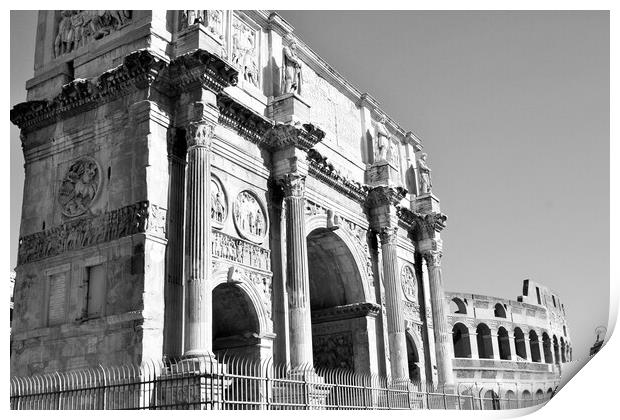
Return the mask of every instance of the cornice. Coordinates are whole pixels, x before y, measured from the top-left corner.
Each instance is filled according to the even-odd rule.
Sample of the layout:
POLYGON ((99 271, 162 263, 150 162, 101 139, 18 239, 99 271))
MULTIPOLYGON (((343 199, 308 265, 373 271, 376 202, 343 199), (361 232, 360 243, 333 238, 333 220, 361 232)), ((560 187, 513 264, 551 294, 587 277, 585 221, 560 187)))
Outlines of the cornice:
POLYGON ((59 119, 65 118, 77 112, 81 112, 96 107, 99 103, 107 101, 129 93, 136 89, 143 89, 152 84, 165 66, 165 62, 154 55, 151 51, 144 49, 133 52, 124 58, 123 64, 104 73, 94 80, 76 79, 62 87, 61 91, 57 96, 50 100, 30 101, 18 104, 11 110, 10 116, 11 122, 23 130, 34 129, 53 123, 59 119))
POLYGON ((233 130, 245 139, 262 147, 267 148, 268 144, 266 137, 266 133, 270 131, 274 126, 273 122, 265 117, 248 108, 224 92, 218 96, 217 101, 219 112, 220 112, 218 122, 223 125, 233 130))
POLYGON ((309 149, 307 156, 307 160, 309 164, 309 173, 317 179, 325 183, 337 191, 356 201, 361 203, 366 202, 368 187, 357 182, 350 180, 342 175, 338 169, 317 151, 314 149, 309 149))
POLYGON ((374 303, 368 302, 360 302, 362 303, 357 303, 339 306, 321 310, 312 311, 312 318, 313 322, 324 322, 336 320, 340 320, 363 317, 369 316, 376 317, 380 312, 380 306, 374 303))
POLYGON ((308 151, 324 139, 325 132, 312 124, 308 123, 302 124, 298 123, 292 124, 276 122, 270 130, 266 134, 265 139, 268 148, 272 150, 280 150, 289 146, 293 146, 304 151, 308 151))
POLYGON ((237 85, 238 71, 229 63, 216 55, 201 49, 197 49, 178 57, 171 61, 170 66, 170 77, 176 87, 181 91, 186 91, 198 83, 208 89, 213 91, 218 95, 225 87, 237 85))

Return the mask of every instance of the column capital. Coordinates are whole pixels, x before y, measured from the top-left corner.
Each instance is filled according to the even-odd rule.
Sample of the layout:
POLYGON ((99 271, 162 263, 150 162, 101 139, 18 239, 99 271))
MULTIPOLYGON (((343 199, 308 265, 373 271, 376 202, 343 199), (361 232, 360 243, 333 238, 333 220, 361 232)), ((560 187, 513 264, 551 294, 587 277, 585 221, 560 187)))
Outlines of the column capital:
POLYGON ((399 186, 382 186, 384 185, 374 187, 369 190, 365 205, 370 209, 383 206, 397 206, 406 195, 408 191, 404 188, 399 186))
POLYGON ((397 241, 397 237, 398 227, 394 226, 385 226, 387 227, 382 227, 378 230, 378 234, 380 238, 382 245, 387 245, 389 244, 396 245, 397 241))
POLYGON ((441 250, 427 250, 422 254, 428 265, 430 267, 440 267, 441 265, 441 259, 443 254, 441 250))
POLYGON ((414 215, 413 219, 414 223, 413 229, 417 240, 430 239, 434 239, 446 226, 447 215, 440 213, 431 213, 427 214, 413 213, 414 215))
POLYGON ((213 135, 214 129, 214 124, 206 121, 194 121, 187 124, 186 138, 188 150, 195 147, 210 147, 213 135))
POLYGON ((306 176, 297 171, 290 173, 284 174, 278 181, 278 185, 284 190, 285 198, 289 197, 298 198, 303 198, 305 195, 305 180, 306 176))

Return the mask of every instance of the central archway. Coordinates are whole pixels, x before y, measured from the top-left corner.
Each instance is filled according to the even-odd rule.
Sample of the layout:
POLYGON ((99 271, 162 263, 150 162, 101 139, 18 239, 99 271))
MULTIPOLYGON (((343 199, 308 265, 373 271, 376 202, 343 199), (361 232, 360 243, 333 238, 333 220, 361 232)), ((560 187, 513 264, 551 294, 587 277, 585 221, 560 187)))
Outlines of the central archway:
POLYGON ((308 267, 310 304, 312 313, 313 354, 314 366, 318 368, 338 368, 352 370, 359 372, 377 372, 376 331, 375 318, 378 313, 376 305, 368 303, 367 292, 364 282, 363 270, 350 246, 346 242, 343 233, 325 228, 314 228, 307 236, 308 267))

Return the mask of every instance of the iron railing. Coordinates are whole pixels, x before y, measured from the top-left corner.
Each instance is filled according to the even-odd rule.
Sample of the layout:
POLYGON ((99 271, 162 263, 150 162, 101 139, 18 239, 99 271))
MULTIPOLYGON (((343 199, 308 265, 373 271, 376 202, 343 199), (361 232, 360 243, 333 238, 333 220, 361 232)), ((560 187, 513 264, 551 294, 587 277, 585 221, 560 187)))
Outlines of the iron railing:
POLYGON ((233 357, 222 356, 217 359, 207 357, 191 359, 143 363, 137 366, 102 367, 27 377, 15 377, 11 379, 10 406, 15 410, 36 409, 235 409, 262 410, 301 409, 457 409, 468 410, 521 408, 543 403, 549 400, 554 393, 535 394, 537 387, 531 384, 516 392, 502 394, 502 384, 459 384, 454 387, 437 388, 430 384, 334 369, 315 369, 308 366, 293 368, 283 365, 274 365, 270 359, 259 362, 233 357))

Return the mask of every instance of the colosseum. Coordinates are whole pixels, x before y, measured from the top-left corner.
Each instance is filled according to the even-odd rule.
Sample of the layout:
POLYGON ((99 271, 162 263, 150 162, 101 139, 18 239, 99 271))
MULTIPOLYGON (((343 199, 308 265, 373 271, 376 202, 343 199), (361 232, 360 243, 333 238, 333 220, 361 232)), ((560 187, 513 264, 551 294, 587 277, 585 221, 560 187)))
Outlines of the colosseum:
POLYGON ((371 95, 353 86, 298 37, 291 25, 275 12, 261 11, 190 10, 186 11, 40 11, 38 16, 34 77, 27 82, 27 102, 16 104, 10 120, 19 127, 26 169, 11 331, 11 375, 21 377, 175 358, 186 361, 206 357, 222 362, 232 355, 245 360, 324 371, 335 368, 385 378, 400 378, 458 392, 473 387, 493 409, 496 399, 539 400, 549 397, 558 385, 562 366, 573 354, 563 305, 557 293, 527 279, 517 300, 444 291, 442 276, 442 233, 448 221, 432 188, 430 164, 442 156, 426 157, 421 139, 388 116, 371 95))

